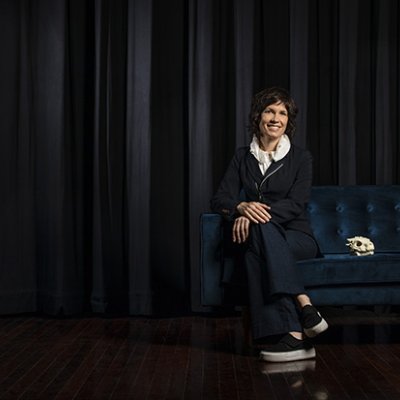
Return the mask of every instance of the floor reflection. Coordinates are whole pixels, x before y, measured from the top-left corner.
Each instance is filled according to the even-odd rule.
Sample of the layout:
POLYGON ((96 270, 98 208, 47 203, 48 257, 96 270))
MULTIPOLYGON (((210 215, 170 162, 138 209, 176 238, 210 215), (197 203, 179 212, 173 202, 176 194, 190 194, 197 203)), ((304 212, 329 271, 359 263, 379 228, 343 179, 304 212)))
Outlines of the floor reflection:
POLYGON ((400 339, 400 315, 397 313, 378 313, 366 310, 336 310, 328 309, 324 311, 330 327, 327 332, 316 339, 316 343, 333 343, 362 344, 380 344, 399 343, 400 339))
POLYGON ((316 365, 316 359, 306 360, 288 362, 270 363, 260 361, 260 371, 264 374, 268 375, 269 374, 281 373, 294 372, 303 372, 307 370, 310 371, 315 371, 316 365))
POLYGON ((260 362, 260 372, 269 377, 273 382, 274 376, 278 375, 282 376, 287 384, 292 395, 296 398, 305 396, 317 400, 328 400, 329 396, 327 390, 316 382, 312 385, 307 384, 305 378, 310 381, 317 367, 317 362, 314 358, 313 360, 305 360, 289 362, 275 363, 270 363, 260 362))

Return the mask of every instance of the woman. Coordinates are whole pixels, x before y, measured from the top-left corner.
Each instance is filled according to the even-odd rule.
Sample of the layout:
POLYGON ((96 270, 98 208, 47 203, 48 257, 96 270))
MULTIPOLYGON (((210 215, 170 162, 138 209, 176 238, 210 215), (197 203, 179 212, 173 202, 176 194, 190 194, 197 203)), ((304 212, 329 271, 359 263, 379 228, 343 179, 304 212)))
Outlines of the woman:
POLYGON ((291 140, 294 136, 297 107, 287 91, 281 88, 274 87, 262 91, 255 95, 252 102, 250 117, 251 145, 237 150, 211 203, 212 209, 233 221, 232 238, 234 242, 239 244, 246 243, 245 260, 248 282, 253 338, 258 339, 279 335, 279 340, 274 344, 266 346, 260 353, 260 358, 269 362, 291 361, 315 357, 315 349, 306 337, 313 337, 327 329, 328 325, 311 303, 310 299, 305 293, 300 272, 296 266, 296 261, 317 257, 318 248, 307 219, 306 206, 309 199, 312 181, 312 159, 309 152, 294 145, 291 140))

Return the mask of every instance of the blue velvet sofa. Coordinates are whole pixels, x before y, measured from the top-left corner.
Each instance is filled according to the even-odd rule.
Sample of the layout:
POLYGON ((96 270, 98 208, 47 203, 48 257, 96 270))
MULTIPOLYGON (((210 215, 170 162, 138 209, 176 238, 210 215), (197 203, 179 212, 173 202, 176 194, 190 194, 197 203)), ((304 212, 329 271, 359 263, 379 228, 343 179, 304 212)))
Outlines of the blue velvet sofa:
MULTIPOLYGON (((400 185, 384 185, 380 186, 314 186, 308 208, 310 221, 323 257, 298 262, 298 267, 302 270, 306 290, 316 305, 344 306, 349 305, 400 305, 400 185), (370 238, 375 246, 375 254, 368 256, 356 256, 350 254, 346 239, 355 236, 364 236, 370 238)), ((218 215, 208 213, 201 216, 200 225, 201 247, 201 300, 203 306, 244 305, 247 298, 244 271, 241 256, 240 246, 231 244, 230 225, 218 215)))

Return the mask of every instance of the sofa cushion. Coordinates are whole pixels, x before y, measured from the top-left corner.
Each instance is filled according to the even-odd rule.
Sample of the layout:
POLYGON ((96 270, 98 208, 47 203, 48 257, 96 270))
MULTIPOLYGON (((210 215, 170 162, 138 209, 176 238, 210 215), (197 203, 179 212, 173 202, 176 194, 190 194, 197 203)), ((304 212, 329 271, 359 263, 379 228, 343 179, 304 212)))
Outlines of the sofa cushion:
POLYGON ((306 287, 316 286, 353 285, 362 284, 366 285, 373 284, 400 283, 400 253, 386 253, 384 254, 376 254, 369 256, 357 256, 346 254, 327 255, 322 258, 313 259, 301 261, 296 264, 301 268, 306 287))
POLYGON ((308 208, 309 217, 313 231, 323 254, 333 254, 348 253, 348 247, 346 247, 346 239, 355 236, 367 236, 375 243, 375 253, 400 252, 400 185, 366 186, 317 186, 312 188, 312 193, 308 208))

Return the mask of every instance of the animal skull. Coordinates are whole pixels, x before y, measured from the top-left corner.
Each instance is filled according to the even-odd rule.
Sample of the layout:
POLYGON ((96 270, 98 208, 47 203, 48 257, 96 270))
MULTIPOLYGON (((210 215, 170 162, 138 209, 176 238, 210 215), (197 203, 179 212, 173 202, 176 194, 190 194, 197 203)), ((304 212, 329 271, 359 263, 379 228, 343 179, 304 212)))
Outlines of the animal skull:
POLYGON ((370 239, 365 237, 360 236, 356 236, 351 238, 347 238, 348 243, 345 245, 350 247, 350 253, 360 256, 370 255, 374 254, 374 249, 375 249, 374 245, 370 239))

